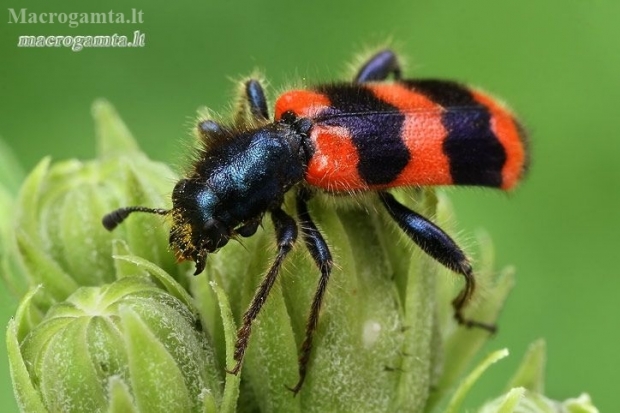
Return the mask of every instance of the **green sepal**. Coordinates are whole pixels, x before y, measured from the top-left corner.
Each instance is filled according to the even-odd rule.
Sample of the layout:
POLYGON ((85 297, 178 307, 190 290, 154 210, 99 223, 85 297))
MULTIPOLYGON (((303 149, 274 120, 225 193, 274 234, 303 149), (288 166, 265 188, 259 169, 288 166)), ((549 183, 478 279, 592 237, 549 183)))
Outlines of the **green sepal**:
POLYGON ((544 340, 540 339, 531 344, 518 369, 507 385, 506 391, 513 388, 522 387, 532 392, 544 394, 544 381, 545 379, 544 372, 546 361, 546 345, 544 340))
MULTIPOLYGON (((236 337, 235 333, 236 329, 230 304, 223 289, 214 282, 211 282, 210 285, 217 298, 218 305, 220 310, 225 342, 225 352, 226 356, 225 363, 226 366, 233 366, 235 362, 234 359, 234 353, 236 337)), ((241 374, 234 375, 230 374, 226 374, 224 390, 220 410, 221 413, 235 413, 237 402, 239 395, 241 378, 241 374)))
POLYGON ((526 389, 521 387, 517 387, 510 390, 503 398, 493 412, 500 413, 513 413, 525 395, 526 389))
POLYGON ((107 391, 107 397, 110 402, 109 406, 108 413, 140 413, 134 402, 133 397, 127 384, 118 376, 113 376, 108 380, 107 391))
POLYGON ((560 402, 549 399, 542 394, 544 387, 544 369, 546 358, 544 340, 536 340, 529 348, 514 376, 510 379, 506 394, 487 403, 480 409, 479 413, 556 413, 598 413, 598 409, 593 405, 588 395, 586 394, 560 402))
POLYGON ((161 284, 163 288, 186 305, 189 309, 194 309, 192 297, 189 294, 180 284, 161 268, 149 261, 140 257, 133 255, 126 255, 122 256, 113 256, 116 260, 134 264, 139 269, 146 272, 153 277, 152 278, 161 284))
POLYGON ((29 275, 32 285, 41 285, 45 288, 40 289, 35 299, 38 306, 44 311, 56 302, 60 302, 67 298, 78 286, 74 279, 67 274, 45 251, 40 248, 25 231, 18 229, 16 232, 16 238, 22 261, 29 270, 29 275))
POLYGON ((138 394, 137 405, 141 412, 163 413, 174 412, 188 412, 192 410, 191 399, 183 376, 177 365, 177 361, 171 355, 169 351, 159 340, 130 307, 120 307, 119 312, 121 317, 128 357, 132 388, 138 394))
POLYGON ((139 153, 140 150, 133 136, 112 105, 106 99, 98 99, 93 103, 91 111, 95 121, 97 141, 97 154, 99 158, 111 157, 121 155, 129 155, 139 153))
POLYGON ((33 289, 24 296, 19 306, 15 317, 10 320, 7 328, 6 337, 7 348, 10 371, 14 392, 18 406, 22 412, 37 413, 48 413, 37 389, 32 382, 25 362, 21 355, 20 343, 27 334, 30 329, 40 321, 40 316, 32 303, 32 299, 35 294, 37 289, 33 289))
POLYGON ((509 353, 507 349, 501 349, 490 354, 463 379, 451 397, 449 402, 445 410, 445 413, 459 413, 461 405, 465 397, 473 386, 484 372, 493 364, 502 359, 508 356, 509 353))

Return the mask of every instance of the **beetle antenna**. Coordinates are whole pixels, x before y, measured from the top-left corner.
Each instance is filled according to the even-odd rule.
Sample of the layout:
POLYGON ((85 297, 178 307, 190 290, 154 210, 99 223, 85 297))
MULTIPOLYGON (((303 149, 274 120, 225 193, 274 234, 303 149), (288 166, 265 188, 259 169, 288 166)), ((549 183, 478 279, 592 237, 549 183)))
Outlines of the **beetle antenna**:
POLYGON ((170 213, 170 210, 162 209, 149 208, 140 206, 131 206, 117 209, 107 214, 103 217, 102 222, 103 226, 109 231, 113 230, 127 218, 130 213, 137 212, 142 212, 160 215, 166 215, 170 213))

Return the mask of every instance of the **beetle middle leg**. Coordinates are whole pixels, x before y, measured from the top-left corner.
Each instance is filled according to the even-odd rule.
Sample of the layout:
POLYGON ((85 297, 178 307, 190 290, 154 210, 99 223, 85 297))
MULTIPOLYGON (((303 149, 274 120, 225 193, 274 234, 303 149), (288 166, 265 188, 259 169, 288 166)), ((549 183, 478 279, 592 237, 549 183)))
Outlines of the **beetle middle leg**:
POLYGON ((304 340, 301 347, 299 358, 299 379, 297 383, 294 387, 288 387, 294 394, 298 393, 302 386, 306 377, 307 367, 311 353, 314 334, 317 328, 319 318, 319 314, 333 264, 332 257, 326 242, 311 218, 307 205, 308 194, 305 190, 301 190, 297 197, 297 213, 303 239, 311 256, 321 272, 319 282, 312 301, 311 308, 306 327, 304 340))
MULTIPOLYGON (((235 111, 234 119, 234 123, 238 125, 244 125, 250 117, 255 120, 261 122, 268 121, 269 114, 264 90, 258 79, 247 79, 242 86, 243 90, 238 100, 235 111)), ((223 132, 225 127, 212 120, 203 120, 198 123, 198 131, 201 137, 208 141, 210 138, 211 134, 218 134, 223 132)))
POLYGON ((235 124, 246 124, 249 117, 250 118, 263 123, 269 119, 269 114, 266 97, 262 86, 259 80, 255 79, 248 79, 242 83, 242 90, 238 99, 237 107, 235 111, 234 120, 235 124))

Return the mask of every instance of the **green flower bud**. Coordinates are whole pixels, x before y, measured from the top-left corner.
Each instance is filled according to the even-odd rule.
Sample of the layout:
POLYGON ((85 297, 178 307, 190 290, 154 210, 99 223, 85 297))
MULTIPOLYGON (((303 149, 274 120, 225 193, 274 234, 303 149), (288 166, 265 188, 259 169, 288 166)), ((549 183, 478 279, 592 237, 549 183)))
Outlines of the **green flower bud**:
POLYGON ((588 394, 583 394, 576 398, 572 398, 562 402, 552 400, 538 393, 531 392, 523 388, 514 388, 505 395, 487 404, 478 412, 482 413, 599 413, 599 411, 593 404, 588 394))
POLYGON ((583 394, 576 398, 571 398, 563 402, 551 400, 543 395, 544 387, 544 367, 546 358, 544 341, 539 340, 531 345, 520 366, 514 376, 509 383, 507 393, 486 404, 478 411, 482 413, 597 413, 600 411, 593 405, 588 394, 583 394))
POLYGON ((160 217, 142 214, 131 218, 111 234, 103 228, 101 220, 104 215, 120 206, 133 205, 151 205, 159 208, 169 205, 169 194, 176 177, 167 166, 151 161, 139 151, 129 132, 112 107, 107 102, 96 102, 93 108, 98 134, 99 156, 97 160, 84 162, 76 160, 60 162, 50 166, 49 160, 45 159, 27 177, 18 198, 16 208, 17 229, 15 234, 21 257, 27 269, 30 286, 42 284, 44 287, 37 296, 37 303, 44 310, 54 303, 63 301, 80 286, 94 286, 112 282, 116 278, 112 256, 112 240, 116 238, 126 239, 133 253, 157 264, 181 281, 185 268, 177 265, 173 255, 168 251, 167 230, 160 217))
MULTIPOLYGON (((312 356, 306 381, 297 397, 284 390, 284 385, 294 386, 298 378, 298 345, 302 342, 311 300, 317 285, 319 273, 300 240, 282 270, 279 281, 271 292, 254 325, 242 371, 245 385, 242 389, 238 411, 275 411, 298 412, 383 411, 421 411, 446 400, 472 357, 489 336, 488 332, 461 328, 456 325, 450 303, 463 284, 454 281, 454 275, 423 253, 386 217, 354 208, 338 207, 317 198, 309 202, 312 214, 330 244, 335 262, 314 342, 312 356)), ((239 245, 231 244, 209 257, 206 274, 225 289, 238 323, 273 256, 273 230, 265 219, 265 229, 239 245)), ((486 292, 484 300, 468 308, 468 316, 487 322, 493 322, 513 282, 511 272, 505 273, 497 282, 491 279, 493 261, 492 252, 487 250, 481 256, 477 270, 478 280, 486 292)), ((446 198, 441 195, 439 205, 433 191, 427 191, 418 195, 400 194, 418 211, 435 218, 443 227, 451 213, 446 198)), ((191 288, 206 320, 217 320, 216 300, 208 298, 207 277, 196 277, 191 288)), ((222 330, 215 327, 213 333, 217 342, 222 330)))
MULTIPOLYGON (((124 277, 113 283, 96 287, 81 287, 64 302, 54 305, 36 326, 27 332, 28 321, 24 319, 31 302, 31 294, 22 303, 16 319, 10 323, 7 337, 12 375, 17 399, 22 411, 35 412, 195 412, 211 411, 222 401, 221 369, 215 367, 215 357, 197 315, 186 294, 180 298, 162 289, 158 284, 165 283, 176 284, 168 276, 158 278, 139 275, 124 277)), ((136 257, 125 256, 126 264, 133 263, 143 270, 151 265, 136 257)))
MULTIPOLYGON (((222 372, 234 366, 235 320, 238 324, 275 255, 273 229, 268 218, 254 236, 227 245, 207 260, 205 275, 187 278, 187 266, 177 264, 168 249, 168 229, 155 214, 135 214, 110 234, 101 227, 101 217, 115 208, 136 205, 166 209, 174 177, 167 167, 147 160, 109 104, 100 101, 93 108, 98 130, 98 160, 90 162, 69 161, 50 166, 45 160, 28 176, 17 201, 17 226, 14 235, 31 287, 9 327, 7 339, 14 389, 22 412, 91 411, 316 412, 362 411, 456 413, 477 380, 490 365, 507 355, 507 349, 494 352, 467 374, 471 361, 490 335, 485 331, 457 326, 451 304, 464 281, 419 250, 370 197, 363 201, 372 214, 355 205, 339 205, 320 195, 309 201, 310 212, 329 243, 335 263, 320 316, 305 383, 296 398, 284 388, 298 383, 298 355, 319 273, 300 239, 287 259, 274 286, 253 326, 241 373, 237 376, 222 372)), ((493 249, 488 236, 482 234, 473 261, 478 288, 473 302, 465 309, 469 318, 493 324, 514 282, 514 271, 508 268, 495 277, 493 249)), ((481 412, 520 412, 525 400, 577 412, 597 412, 585 396, 556 405, 542 396, 542 353, 539 346, 532 349, 504 395, 484 407, 481 412)), ((432 219, 451 234, 449 201, 440 191, 395 191, 401 202, 432 219)), ((289 198, 284 209, 294 215, 294 202, 289 198)))

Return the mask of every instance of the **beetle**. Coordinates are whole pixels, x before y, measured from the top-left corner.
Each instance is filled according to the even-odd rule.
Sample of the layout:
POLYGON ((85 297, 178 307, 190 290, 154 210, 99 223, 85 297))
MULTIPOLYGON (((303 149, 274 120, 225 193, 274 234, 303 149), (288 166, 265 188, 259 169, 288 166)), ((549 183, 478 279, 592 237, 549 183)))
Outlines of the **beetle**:
POLYGON ((194 260, 197 274, 204 271, 207 255, 225 246, 231 238, 253 236, 265 215, 269 213, 275 229, 277 253, 244 315, 237 336, 234 355, 235 364, 229 373, 236 374, 240 371, 253 324, 275 281, 285 258, 295 243, 299 232, 320 273, 319 282, 312 301, 299 358, 299 381, 291 389, 296 395, 304 382, 320 311, 333 263, 328 245, 312 219, 307 204, 314 192, 342 195, 366 191, 374 192, 387 213, 415 244, 441 264, 464 277, 466 285, 452 302, 456 322, 468 327, 478 327, 494 333, 496 326, 466 318, 462 312, 474 293, 476 285, 472 267, 464 252, 441 228, 396 200, 387 189, 406 186, 467 185, 485 186, 509 190, 514 188, 524 175, 529 164, 525 130, 509 110, 491 96, 453 81, 428 79, 404 80, 397 55, 392 50, 380 50, 363 64, 352 82, 321 84, 307 89, 286 91, 276 100, 274 120, 270 120, 265 93, 259 81, 251 78, 243 83, 243 95, 233 124, 225 125, 208 119, 200 121, 197 128, 202 142, 202 148, 190 174, 177 183, 172 193, 172 208, 168 210, 134 206, 117 209, 103 217, 104 227, 111 231, 134 211, 171 216, 170 245, 180 259, 194 260), (296 191, 296 220, 282 209, 285 193, 296 191))

